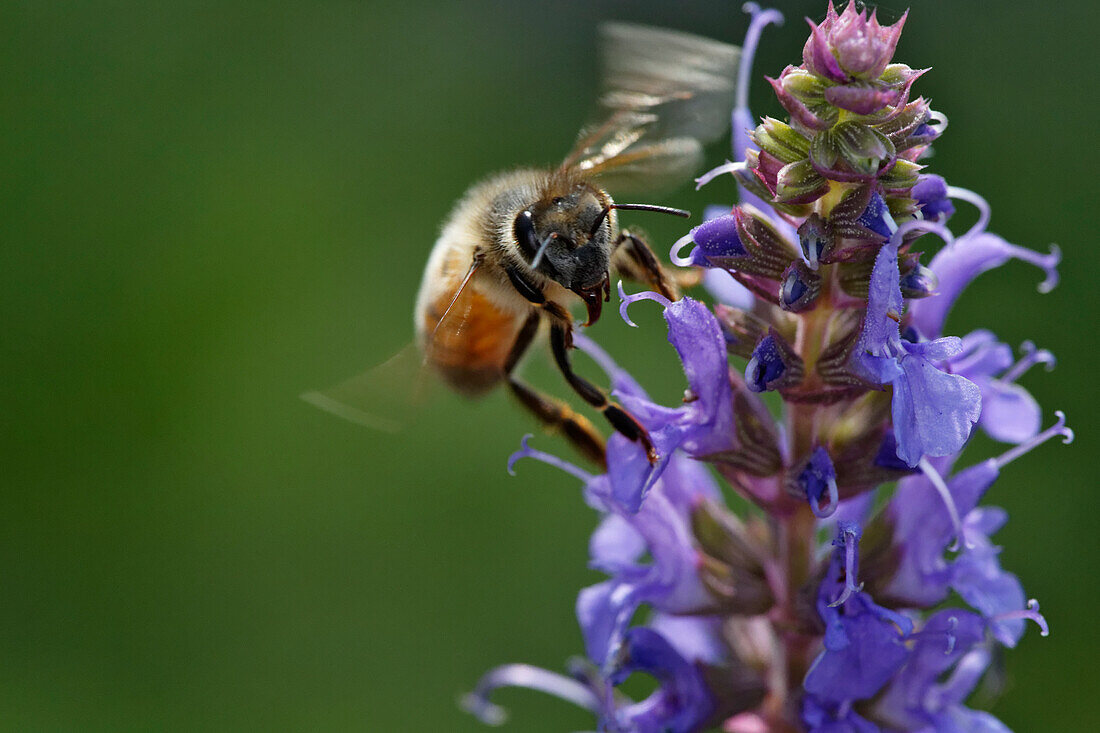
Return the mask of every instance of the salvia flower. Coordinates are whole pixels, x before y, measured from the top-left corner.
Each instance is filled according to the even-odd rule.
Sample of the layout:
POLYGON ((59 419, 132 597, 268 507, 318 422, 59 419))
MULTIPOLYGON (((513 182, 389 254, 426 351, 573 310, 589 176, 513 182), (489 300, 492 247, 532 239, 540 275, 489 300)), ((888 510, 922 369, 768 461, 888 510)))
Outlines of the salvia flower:
POLYGON ((756 120, 747 107, 752 58, 764 28, 782 17, 752 4, 738 83, 731 160, 698 179, 699 186, 733 177, 739 202, 709 207, 703 222, 678 240, 669 254, 675 265, 703 270, 703 282, 716 302, 619 289, 622 317, 640 299, 662 309, 669 341, 684 370, 684 400, 660 405, 592 339, 577 334, 574 344, 602 367, 614 395, 650 434, 658 458, 618 434, 607 439, 605 468, 595 474, 523 441, 508 466, 528 457, 560 469, 580 485, 584 501, 598 516, 589 547, 590 565, 603 579, 579 591, 575 605, 585 651, 563 674, 516 663, 488 672, 463 705, 488 723, 499 723, 504 712, 491 700, 502 686, 538 689, 589 710, 601 731, 758 733, 797 730, 826 733, 1007 731, 998 719, 965 703, 1001 649, 1020 644, 1030 620, 1046 636, 1048 625, 1021 579, 1004 567, 994 537, 1009 519, 1005 510, 981 502, 1012 462, 1058 436, 1067 444, 1073 437, 1060 411, 1052 425, 1024 384, 1039 364, 1052 369, 1055 356, 1027 341, 1018 354, 987 328, 956 335, 947 331, 949 311, 975 277, 1016 258, 1043 269, 1042 292, 1055 286, 1060 253, 1038 253, 988 232, 991 211, 981 196, 947 182, 918 163, 947 123, 911 90, 921 72, 893 60, 907 13, 888 26, 852 3, 811 25, 801 61, 770 81, 789 118, 756 120), (970 461, 962 455, 976 428, 1005 445, 1000 456, 970 461), (978 207, 979 222, 961 234, 949 228, 958 200, 978 207), (628 697, 621 686, 632 674, 651 677, 653 692, 641 701, 628 697), (725 501, 734 493, 755 510, 736 512, 725 501))

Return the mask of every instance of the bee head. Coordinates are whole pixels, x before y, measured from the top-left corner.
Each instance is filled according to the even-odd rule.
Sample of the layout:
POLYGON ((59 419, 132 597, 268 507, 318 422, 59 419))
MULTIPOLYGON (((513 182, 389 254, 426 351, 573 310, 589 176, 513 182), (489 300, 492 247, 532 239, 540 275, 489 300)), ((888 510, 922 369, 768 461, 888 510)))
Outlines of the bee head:
POLYGON ((547 277, 574 291, 589 290, 601 284, 607 276, 609 266, 611 245, 610 239, 611 227, 608 218, 610 207, 598 190, 586 184, 578 184, 567 191, 547 197, 533 203, 517 215, 512 228, 518 247, 528 266, 547 277))

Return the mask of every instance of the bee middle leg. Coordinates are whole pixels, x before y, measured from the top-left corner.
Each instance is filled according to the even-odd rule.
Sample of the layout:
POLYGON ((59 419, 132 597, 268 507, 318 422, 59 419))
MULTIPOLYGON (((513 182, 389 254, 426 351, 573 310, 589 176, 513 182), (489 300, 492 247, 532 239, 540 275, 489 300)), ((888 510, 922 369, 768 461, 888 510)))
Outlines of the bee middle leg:
POLYGON ((678 300, 680 296, 680 289, 697 285, 701 280, 701 271, 697 268, 686 270, 671 271, 661 264, 649 246, 638 236, 624 229, 614 242, 611 262, 615 270, 628 278, 648 285, 669 300, 678 300))
POLYGON ((550 427, 559 429, 578 451, 601 467, 606 468, 606 452, 603 438, 587 418, 577 413, 565 403, 543 394, 520 380, 514 374, 515 367, 532 342, 538 330, 542 317, 538 311, 533 311, 524 323, 508 355, 504 370, 509 388, 523 406, 533 413, 541 422, 550 427))
POLYGON ((586 402, 601 411, 614 429, 629 439, 640 443, 646 451, 650 463, 656 463, 658 455, 647 431, 630 413, 609 399, 602 390, 574 372, 570 360, 568 350, 572 348, 571 325, 567 322, 552 322, 550 336, 552 350, 556 363, 570 385, 586 402))

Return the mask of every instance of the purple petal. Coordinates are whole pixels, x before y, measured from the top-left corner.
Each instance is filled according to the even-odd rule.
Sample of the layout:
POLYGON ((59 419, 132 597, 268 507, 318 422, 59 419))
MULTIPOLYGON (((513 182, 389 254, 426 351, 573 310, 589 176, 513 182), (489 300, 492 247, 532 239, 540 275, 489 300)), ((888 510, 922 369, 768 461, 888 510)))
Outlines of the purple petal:
POLYGON ((939 682, 942 675, 954 666, 969 662, 971 650, 983 641, 985 634, 985 622, 974 613, 950 608, 938 612, 930 617, 921 631, 914 635, 915 641, 912 652, 906 664, 891 683, 876 705, 876 710, 903 730, 916 730, 941 713, 943 703, 950 705, 954 702, 939 682))
POLYGON ((689 733, 699 728, 715 711, 715 703, 698 668, 682 657, 670 643, 656 631, 645 627, 630 629, 624 641, 623 652, 609 681, 616 685, 626 680, 631 674, 642 673, 654 677, 659 683, 659 688, 643 701, 621 708, 614 713, 616 729, 635 731, 639 733, 689 733))
POLYGON ((610 580, 581 590, 576 601, 576 615, 584 638, 587 657, 602 668, 621 645, 624 631, 637 607, 632 585, 610 580))
POLYGON ((928 220, 945 221, 956 211, 948 194, 948 188, 944 178, 934 174, 921 174, 918 178, 918 183, 911 188, 910 196, 919 203, 922 217, 928 220))
POLYGON ((815 660, 807 674, 803 685, 806 691, 823 701, 836 703, 869 698, 882 688, 905 662, 908 652, 897 626, 872 612, 860 612, 854 615, 839 617, 838 626, 841 632, 831 641, 826 634, 825 649, 815 660))
POLYGON ((918 354, 911 354, 901 360, 900 364, 903 374, 893 381, 892 415, 894 431, 898 444, 898 456, 910 466, 915 466, 923 456, 948 456, 961 449, 969 437, 972 425, 979 420, 981 412, 981 393, 977 386, 963 377, 942 372, 926 358, 918 354))
POLYGON ((754 295, 743 285, 734 278, 727 270, 715 268, 708 268, 705 272, 703 278, 703 285, 715 300, 721 303, 744 310, 751 310, 755 301, 754 295))
POLYGON ((711 616, 676 616, 657 612, 650 621, 648 626, 658 632, 672 645, 679 655, 692 662, 697 661, 719 666, 728 656, 728 650, 722 635, 722 618, 711 616))
POLYGON ((630 567, 646 552, 646 544, 644 539, 626 518, 615 514, 608 514, 603 520, 592 535, 589 542, 589 552, 592 566, 610 574, 614 574, 623 568, 630 567))
POLYGON ((937 253, 929 265, 939 281, 939 295, 913 302, 911 310, 911 322, 925 338, 933 338, 941 333, 947 314, 958 297, 971 281, 983 272, 1005 264, 1010 258, 1017 258, 1031 263, 1045 270, 1046 278, 1040 285, 1040 292, 1047 292, 1055 286, 1058 280, 1057 267, 1060 260, 1060 252, 1053 246, 1051 253, 1044 255, 1009 243, 1000 237, 986 232, 962 236, 952 245, 946 246, 937 253))
MULTIPOLYGON (((951 579, 949 567, 944 554, 955 533, 949 512, 929 479, 924 475, 914 475, 901 480, 888 509, 894 523, 894 544, 900 551, 898 567, 888 587, 889 595, 921 606, 932 605, 945 597, 951 579)), ((984 493, 1000 474, 996 461, 988 460, 970 467, 949 478, 946 483, 959 513, 965 516, 972 511, 984 493)))
POLYGON ((691 255, 692 264, 700 266, 710 266, 710 257, 742 257, 747 255, 747 251, 739 238, 737 227, 737 217, 731 214, 708 220, 692 230, 691 235, 696 246, 691 255))
POLYGON ((1012 616, 1001 619, 997 617, 1026 607, 1026 597, 1017 576, 1001 569, 998 548, 993 545, 988 536, 1002 525, 1008 514, 997 507, 984 507, 973 511, 964 520, 966 547, 953 565, 951 585, 964 600, 989 620, 993 634, 1003 645, 1014 647, 1024 632, 1024 619, 1012 616))
POLYGON ((1028 391, 1019 385, 990 380, 980 385, 982 394, 982 407, 979 425, 995 440, 1008 443, 1021 443, 1037 435, 1041 427, 1041 408, 1028 391))

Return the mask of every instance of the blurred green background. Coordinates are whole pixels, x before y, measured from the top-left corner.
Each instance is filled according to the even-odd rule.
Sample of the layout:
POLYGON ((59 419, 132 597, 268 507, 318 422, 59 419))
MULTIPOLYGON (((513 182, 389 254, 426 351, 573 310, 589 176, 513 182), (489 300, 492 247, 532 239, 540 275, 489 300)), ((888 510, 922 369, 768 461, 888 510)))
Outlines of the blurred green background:
MULTIPOLYGON (((0 728, 7 730, 484 730, 453 703, 492 664, 522 660, 556 669, 582 648, 572 611, 576 591, 599 577, 585 568, 587 536, 596 522, 571 479, 531 461, 509 478, 503 462, 532 424, 501 392, 473 405, 446 394, 404 434, 377 435, 300 403, 296 394, 358 373, 409 343, 414 292, 440 220, 471 181, 502 167, 560 161, 594 98, 594 25, 608 17, 668 25, 739 43, 747 23, 734 2, 410 2, 3 3, 0 10, 0 115, 3 349, 0 535, 0 728)), ((1013 730, 1086 730, 1100 714, 1100 698, 1084 689, 1097 665, 1096 403, 1094 370, 1096 165, 1095 22, 1090 2, 1071 0, 1050 11, 1025 3, 915 3, 897 58, 935 70, 917 84, 952 121, 932 165, 952 182, 984 192, 994 208, 992 230, 1037 250, 1056 240, 1064 249, 1063 284, 1047 297, 1034 292, 1040 273, 1016 262, 977 281, 951 318, 950 332, 989 325, 1012 345, 1031 337, 1061 358, 1056 373, 1031 373, 1025 382, 1048 411, 1065 408, 1080 440, 1070 449, 1050 444, 1009 469, 989 497, 1013 517, 999 536, 1005 562, 1041 602, 1054 634, 1043 640, 1033 629, 1007 658, 1007 693, 992 708, 1013 730)), ((663 399, 674 399, 683 384, 655 308, 638 307, 639 331, 607 315, 593 333, 663 399)), ((786 26, 766 30, 753 88, 754 112, 778 113, 760 77, 799 59, 806 15, 823 16, 823 3, 785 2, 786 26)), ((563 731, 592 725, 587 715, 534 693, 503 694, 514 714, 508 730, 563 731)), ((698 195, 682 190, 668 201, 694 209, 733 197, 727 182, 698 195)), ((664 250, 685 226, 635 214, 664 250)), ((534 380, 565 394, 541 356, 530 365, 534 380)), ((535 445, 568 454, 558 439, 540 435, 535 445)), ((882 5, 884 21, 897 18, 904 6, 882 5)))

